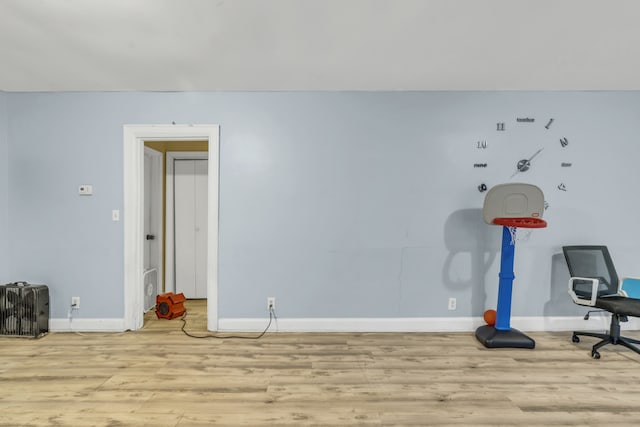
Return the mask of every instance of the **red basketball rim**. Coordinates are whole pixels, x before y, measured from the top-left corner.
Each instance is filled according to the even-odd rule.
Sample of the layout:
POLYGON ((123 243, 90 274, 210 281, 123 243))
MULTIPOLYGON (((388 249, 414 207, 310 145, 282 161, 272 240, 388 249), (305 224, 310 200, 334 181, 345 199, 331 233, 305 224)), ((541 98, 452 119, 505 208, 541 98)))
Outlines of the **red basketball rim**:
POLYGON ((547 226, 547 222, 541 218, 529 217, 517 217, 513 218, 507 217, 503 217, 499 218, 495 218, 493 221, 493 224, 511 227, 524 228, 544 228, 547 226))

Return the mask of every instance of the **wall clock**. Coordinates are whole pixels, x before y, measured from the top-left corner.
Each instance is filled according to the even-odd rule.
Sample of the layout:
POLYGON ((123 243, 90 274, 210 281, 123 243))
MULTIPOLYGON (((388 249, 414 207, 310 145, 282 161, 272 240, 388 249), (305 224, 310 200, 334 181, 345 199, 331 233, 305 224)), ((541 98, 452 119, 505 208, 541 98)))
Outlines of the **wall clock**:
POLYGON ((540 119, 533 117, 516 117, 508 121, 502 121, 495 124, 493 136, 475 142, 474 149, 477 153, 474 169, 481 169, 483 177, 477 185, 478 192, 482 193, 497 184, 512 182, 522 182, 536 185, 543 189, 545 196, 545 209, 550 208, 549 199, 556 193, 564 193, 570 190, 565 182, 572 165, 570 158, 572 144, 568 137, 560 133, 562 130, 555 118, 547 117, 540 119))

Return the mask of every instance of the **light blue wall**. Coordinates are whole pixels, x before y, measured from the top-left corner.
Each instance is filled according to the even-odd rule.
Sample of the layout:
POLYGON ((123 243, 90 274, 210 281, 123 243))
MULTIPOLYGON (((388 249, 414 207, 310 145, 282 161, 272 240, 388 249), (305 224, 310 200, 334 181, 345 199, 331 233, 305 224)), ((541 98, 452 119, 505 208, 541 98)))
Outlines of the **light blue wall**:
POLYGON ((8 268, 8 208, 8 148, 7 135, 8 131, 7 110, 7 96, 4 92, 0 91, 0 283, 5 283, 9 281, 7 268, 8 268))
POLYGON ((276 296, 279 317, 386 317, 479 316, 486 308, 495 307, 500 229, 483 224, 480 213, 483 197, 476 187, 518 180, 540 184, 550 205, 547 229, 537 230, 517 245, 513 315, 568 315, 582 313, 566 297, 566 269, 559 255, 561 244, 608 243, 622 273, 640 275, 640 227, 636 218, 640 205, 637 194, 640 123, 640 92, 581 92, 237 93, 8 93, 10 277, 49 284, 52 297, 52 317, 65 317, 71 295, 82 296, 81 317, 116 318, 123 316, 123 223, 111 221, 111 209, 123 209, 122 128, 124 124, 210 123, 221 125, 220 177, 219 298, 220 317, 264 317, 266 296, 276 296), (545 146, 529 172, 511 178, 517 162, 545 146), (78 184, 94 184, 94 197, 77 196, 78 184), (458 298, 458 310, 447 311, 447 298, 458 298), (535 124, 516 123, 516 117, 535 117, 535 124), (506 122, 507 132, 496 132, 496 122, 506 122), (564 150, 558 141, 565 136, 571 144, 564 150), (477 141, 488 141, 487 150, 477 149, 477 141), (555 118, 550 130, 543 128, 549 118, 555 118), (568 187, 566 192, 556 189, 560 181, 568 187), (474 168, 473 163, 487 163, 488 168, 474 168), (572 162, 571 168, 560 168, 560 162, 572 162))

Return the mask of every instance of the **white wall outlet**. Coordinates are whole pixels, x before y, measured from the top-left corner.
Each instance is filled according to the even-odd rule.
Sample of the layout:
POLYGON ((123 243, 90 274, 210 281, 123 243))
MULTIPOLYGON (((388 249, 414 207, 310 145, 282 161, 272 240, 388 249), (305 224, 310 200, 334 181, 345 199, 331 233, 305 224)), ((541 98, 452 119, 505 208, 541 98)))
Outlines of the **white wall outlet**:
POLYGON ((79 296, 75 296, 71 298, 71 308, 74 310, 78 310, 80 307, 80 298, 79 296))
POLYGON ((268 297, 267 300, 267 308, 269 311, 274 310, 275 310, 275 306, 276 298, 274 297, 268 297))
POLYGON ((457 299, 453 297, 450 297, 448 301, 448 310, 452 311, 457 309, 457 299))
POLYGON ((78 186, 78 191, 79 195, 91 195, 93 194, 93 190, 92 185, 85 184, 78 186))

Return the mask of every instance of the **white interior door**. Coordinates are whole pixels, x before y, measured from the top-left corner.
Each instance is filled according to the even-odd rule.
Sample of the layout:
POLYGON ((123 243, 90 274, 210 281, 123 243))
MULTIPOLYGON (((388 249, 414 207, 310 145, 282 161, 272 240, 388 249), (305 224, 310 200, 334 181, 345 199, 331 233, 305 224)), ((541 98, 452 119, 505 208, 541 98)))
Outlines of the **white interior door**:
POLYGON ((182 292, 188 298, 207 298, 207 219, 208 195, 208 161, 203 159, 176 159, 174 163, 174 204, 175 280, 176 292, 182 292))
POLYGON ((144 297, 144 312, 154 307, 160 286, 162 259, 161 241, 162 237, 162 154, 145 146, 144 161, 144 249, 143 259, 144 271, 143 275, 144 297))

